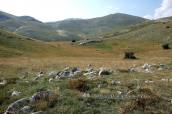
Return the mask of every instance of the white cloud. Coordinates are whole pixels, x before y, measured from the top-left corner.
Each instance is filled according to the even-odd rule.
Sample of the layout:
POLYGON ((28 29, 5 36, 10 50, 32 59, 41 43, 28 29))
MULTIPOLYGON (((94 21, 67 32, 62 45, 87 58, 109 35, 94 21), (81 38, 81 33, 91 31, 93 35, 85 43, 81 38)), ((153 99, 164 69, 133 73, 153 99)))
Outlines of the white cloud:
POLYGON ((108 9, 112 9, 114 7, 112 6, 108 6, 104 8, 108 9))
POLYGON ((172 16, 172 0, 163 0, 163 1, 160 8, 156 9, 155 12, 154 17, 155 19, 165 17, 172 16))
POLYGON ((119 10, 119 8, 115 8, 115 10, 119 10))
POLYGON ((154 16, 148 15, 144 16, 144 18, 152 19, 156 19, 166 17, 172 16, 172 0, 163 0, 161 4, 161 7, 156 9, 155 8, 155 12, 154 16))

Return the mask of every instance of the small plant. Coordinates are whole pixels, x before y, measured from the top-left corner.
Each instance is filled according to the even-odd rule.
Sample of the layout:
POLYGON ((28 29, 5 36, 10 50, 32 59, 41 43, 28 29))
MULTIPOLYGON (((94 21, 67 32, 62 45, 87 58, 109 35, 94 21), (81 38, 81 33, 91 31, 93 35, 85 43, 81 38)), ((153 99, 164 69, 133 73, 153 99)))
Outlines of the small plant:
POLYGON ((169 47, 169 43, 164 44, 162 45, 163 49, 171 49, 169 47))
POLYGON ((66 87, 69 89, 73 90, 76 89, 80 91, 85 91, 87 87, 83 80, 78 80, 80 79, 76 80, 73 80, 68 82, 66 87))
POLYGON ((101 75, 110 75, 110 72, 108 71, 103 71, 102 70, 101 75))
POLYGON ((72 73, 73 72, 77 71, 77 67, 75 67, 72 69, 72 73))
POLYGON ((166 28, 171 28, 168 26, 166 26, 166 28))
POLYGON ((12 84, 16 83, 16 81, 20 78, 17 77, 13 77, 15 78, 10 78, 6 79, 6 81, 9 85, 10 84, 12 83, 12 84))
POLYGON ((72 42, 76 42, 76 40, 72 40, 72 42))
POLYGON ((124 59, 136 59, 136 57, 134 55, 135 52, 125 52, 124 51, 125 55, 124 59))

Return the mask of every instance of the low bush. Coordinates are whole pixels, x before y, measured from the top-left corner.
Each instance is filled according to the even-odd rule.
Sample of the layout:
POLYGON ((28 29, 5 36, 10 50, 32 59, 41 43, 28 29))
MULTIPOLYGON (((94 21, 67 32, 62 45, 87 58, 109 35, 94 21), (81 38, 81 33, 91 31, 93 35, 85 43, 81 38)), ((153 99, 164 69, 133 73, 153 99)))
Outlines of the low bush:
POLYGON ((163 49, 170 49, 169 46, 169 44, 167 43, 162 45, 163 49))

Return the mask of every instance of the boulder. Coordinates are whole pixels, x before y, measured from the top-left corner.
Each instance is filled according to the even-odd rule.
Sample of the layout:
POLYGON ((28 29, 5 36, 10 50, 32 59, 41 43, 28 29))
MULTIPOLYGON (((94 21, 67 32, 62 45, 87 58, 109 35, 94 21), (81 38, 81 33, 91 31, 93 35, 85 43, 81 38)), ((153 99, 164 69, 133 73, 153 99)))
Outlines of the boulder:
POLYGON ((13 114, 21 107, 28 104, 29 102, 30 101, 26 98, 22 98, 24 99, 21 99, 17 101, 10 105, 4 114, 13 114))
POLYGON ((64 77, 68 77, 69 75, 74 74, 73 72, 69 71, 64 71, 59 74, 60 78, 64 77))
POLYGON ((52 77, 50 76, 56 76, 57 74, 57 72, 55 71, 51 71, 53 72, 50 72, 48 76, 52 77))
POLYGON ((19 91, 13 91, 12 96, 17 96, 22 92, 19 91))
POLYGON ((53 97, 54 93, 53 91, 49 90, 47 91, 41 91, 36 93, 29 99, 31 103, 37 103, 43 100, 48 100, 53 97))
POLYGON ((19 111, 26 113, 27 112, 31 112, 31 107, 30 106, 26 106, 24 107, 19 111))

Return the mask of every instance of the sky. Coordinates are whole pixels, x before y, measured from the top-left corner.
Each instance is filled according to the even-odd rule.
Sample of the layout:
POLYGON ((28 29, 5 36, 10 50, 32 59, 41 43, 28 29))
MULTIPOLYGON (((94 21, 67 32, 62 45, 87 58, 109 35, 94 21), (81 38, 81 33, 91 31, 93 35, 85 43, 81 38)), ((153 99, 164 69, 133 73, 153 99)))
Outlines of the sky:
POLYGON ((122 13, 136 16, 143 17, 149 19, 155 19, 165 17, 172 16, 172 0, 0 0, 0 11, 6 12, 16 16, 30 16, 35 18, 43 22, 59 21, 62 20, 69 18, 80 18, 87 19, 106 16, 106 15, 118 13, 122 13))

